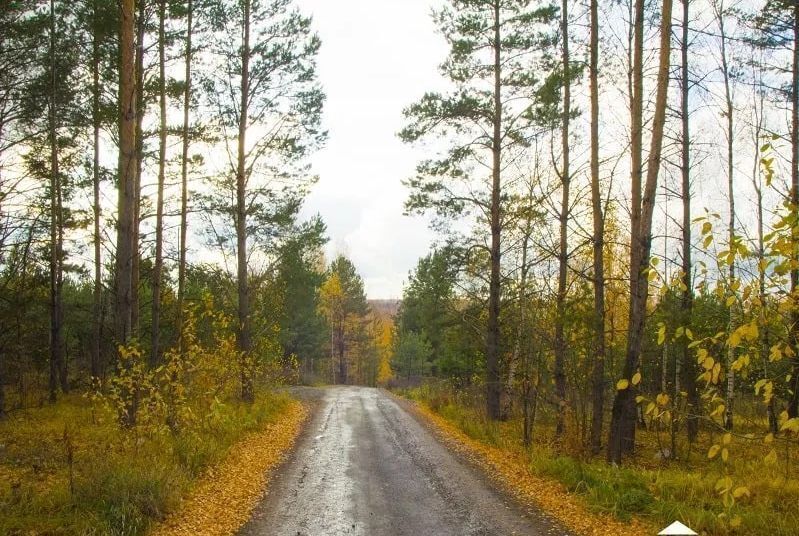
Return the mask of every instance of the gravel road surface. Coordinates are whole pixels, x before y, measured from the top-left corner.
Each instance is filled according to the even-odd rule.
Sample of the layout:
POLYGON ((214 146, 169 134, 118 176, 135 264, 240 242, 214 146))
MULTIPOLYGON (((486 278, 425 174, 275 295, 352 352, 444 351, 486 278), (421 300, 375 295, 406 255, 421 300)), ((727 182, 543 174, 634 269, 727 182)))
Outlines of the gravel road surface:
POLYGON ((303 388, 294 393, 314 402, 316 409, 292 454, 269 485, 269 491, 240 535, 299 536, 347 535, 379 536, 398 535, 420 536, 469 535, 543 535, 568 534, 565 530, 538 512, 520 506, 497 489, 477 470, 442 446, 424 424, 402 407, 407 405, 380 390, 361 387, 330 387, 321 389, 303 388))

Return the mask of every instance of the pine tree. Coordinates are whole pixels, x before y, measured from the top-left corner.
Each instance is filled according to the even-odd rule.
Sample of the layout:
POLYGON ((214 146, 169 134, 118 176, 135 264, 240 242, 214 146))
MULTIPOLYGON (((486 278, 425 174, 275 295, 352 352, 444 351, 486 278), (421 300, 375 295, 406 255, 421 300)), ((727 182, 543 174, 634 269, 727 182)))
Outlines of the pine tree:
POLYGON ((203 81, 205 92, 216 115, 213 122, 225 135, 223 141, 229 153, 237 155, 228 169, 221 170, 213 193, 206 198, 206 209, 224 219, 215 239, 222 248, 234 243, 237 268, 238 323, 237 342, 241 358, 241 395, 244 400, 253 400, 251 315, 250 308, 249 264, 252 241, 268 251, 274 245, 274 233, 282 225, 289 224, 311 181, 304 158, 324 140, 325 134, 319 127, 324 96, 317 84, 315 59, 321 42, 311 29, 311 19, 300 14, 289 0, 245 0, 241 2, 222 0, 212 10, 212 50, 223 66, 206 73, 203 81), (231 192, 235 201, 229 202, 231 192))
POLYGON ((457 88, 450 94, 428 94, 404 112, 409 124, 399 135, 409 143, 436 136, 445 136, 454 140, 449 150, 438 159, 427 160, 418 166, 418 176, 409 181, 412 193, 406 205, 409 210, 434 212, 443 219, 462 217, 473 211, 478 214, 480 225, 488 234, 490 269, 486 342, 486 395, 487 413, 493 420, 501 417, 501 350, 500 346, 501 240, 503 221, 503 172, 507 156, 527 144, 530 130, 536 119, 533 105, 536 91, 543 84, 531 74, 530 65, 540 58, 541 50, 553 44, 549 24, 558 12, 551 4, 531 10, 528 0, 451 0, 436 15, 436 20, 450 47, 449 57, 442 66, 443 73, 457 88), (482 165, 492 170, 488 178, 474 171, 482 165))

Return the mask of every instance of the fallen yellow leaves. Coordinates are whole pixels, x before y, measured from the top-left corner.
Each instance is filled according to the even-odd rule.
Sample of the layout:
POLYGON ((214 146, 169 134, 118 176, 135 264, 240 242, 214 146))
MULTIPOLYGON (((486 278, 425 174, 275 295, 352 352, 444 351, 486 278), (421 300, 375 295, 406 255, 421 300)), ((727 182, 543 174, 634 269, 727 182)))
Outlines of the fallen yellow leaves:
POLYGON ((233 534, 246 523, 266 488, 271 472, 294 443, 308 414, 308 409, 299 402, 293 402, 276 422, 270 424, 260 431, 250 434, 232 447, 224 460, 206 473, 183 501, 179 509, 151 531, 151 536, 217 536, 233 534))
POLYGON ((446 419, 422 404, 414 404, 415 410, 432 425, 440 437, 451 448, 474 462, 490 476, 511 492, 524 504, 533 504, 557 520, 567 528, 576 533, 587 536, 616 536, 620 534, 653 534, 658 531, 636 519, 623 523, 609 516, 590 512, 580 499, 566 490, 560 483, 534 475, 529 469, 523 456, 518 453, 500 449, 471 438, 446 419))

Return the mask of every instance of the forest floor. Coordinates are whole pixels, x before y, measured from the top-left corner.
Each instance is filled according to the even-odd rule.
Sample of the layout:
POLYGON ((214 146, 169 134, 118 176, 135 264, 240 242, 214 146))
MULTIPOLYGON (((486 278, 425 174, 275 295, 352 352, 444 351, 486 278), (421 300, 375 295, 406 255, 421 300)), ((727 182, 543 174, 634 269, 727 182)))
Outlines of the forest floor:
POLYGON ((580 438, 567 438, 559 447, 552 442, 554 431, 549 422, 536 422, 533 446, 525 448, 522 443, 522 424, 518 418, 499 423, 486 420, 483 409, 448 392, 426 387, 400 392, 415 403, 419 411, 454 449, 463 450, 523 500, 539 504, 542 509, 556 516, 578 534, 654 534, 675 520, 680 520, 701 534, 794 535, 799 524, 799 514, 794 506, 799 503, 799 484, 789 444, 781 440, 765 445, 759 437, 750 437, 743 422, 727 447, 730 453, 724 462, 719 454, 710 459, 706 456, 712 445, 722 443, 721 434, 705 430, 690 452, 685 441, 677 444, 681 459, 665 460, 656 454, 668 441, 668 434, 653 429, 640 431, 637 438, 637 455, 622 468, 609 466, 602 455, 593 456, 579 450, 580 438), (731 478, 732 487, 745 486, 747 493, 725 504, 717 486, 720 479, 731 478), (773 448, 780 453, 777 461, 766 460, 773 448), (600 521, 615 529, 599 532, 600 521))
MULTIPOLYGON (((140 535, 154 529, 156 535, 197 534, 231 534, 244 523, 263 492, 269 469, 276 465, 297 436, 307 412, 303 405, 284 393, 262 390, 253 404, 244 404, 232 399, 217 403, 200 425, 177 434, 143 424, 128 430, 120 428, 111 409, 78 395, 63 396, 56 404, 12 412, 0 423, 0 534, 99 534, 140 535)), ((193 408, 198 415, 210 408, 193 408)))

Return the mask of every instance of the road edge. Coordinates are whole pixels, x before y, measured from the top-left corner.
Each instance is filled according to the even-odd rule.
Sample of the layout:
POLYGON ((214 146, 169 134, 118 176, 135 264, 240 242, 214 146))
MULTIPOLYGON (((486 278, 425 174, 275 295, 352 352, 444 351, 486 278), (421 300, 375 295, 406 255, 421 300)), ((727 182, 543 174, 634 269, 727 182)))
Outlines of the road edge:
POLYGON ((467 465, 474 469, 495 490, 510 499, 529 515, 543 517, 548 521, 562 526, 576 535, 605 536, 616 536, 620 534, 636 534, 641 535, 654 534, 653 528, 638 519, 625 523, 609 515, 591 512, 581 499, 570 492, 559 482, 533 474, 519 456, 470 438, 454 424, 421 403, 405 398, 386 390, 388 395, 427 429, 449 450, 467 465))
POLYGON ((313 412, 312 403, 294 399, 286 411, 275 421, 255 432, 250 433, 232 446, 223 460, 208 469, 175 511, 148 532, 148 536, 187 536, 191 535, 214 536, 225 536, 235 534, 251 519, 253 513, 268 492, 270 482, 294 450, 313 412))

